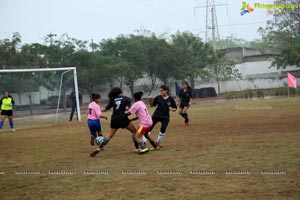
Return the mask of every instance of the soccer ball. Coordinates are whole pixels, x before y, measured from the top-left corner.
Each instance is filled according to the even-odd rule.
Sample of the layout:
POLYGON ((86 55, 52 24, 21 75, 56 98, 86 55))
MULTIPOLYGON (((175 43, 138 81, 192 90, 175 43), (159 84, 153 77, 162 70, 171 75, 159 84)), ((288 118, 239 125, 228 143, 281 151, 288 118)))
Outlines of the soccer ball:
POLYGON ((95 141, 97 145, 101 145, 103 143, 104 137, 102 136, 98 136, 95 140, 95 141))

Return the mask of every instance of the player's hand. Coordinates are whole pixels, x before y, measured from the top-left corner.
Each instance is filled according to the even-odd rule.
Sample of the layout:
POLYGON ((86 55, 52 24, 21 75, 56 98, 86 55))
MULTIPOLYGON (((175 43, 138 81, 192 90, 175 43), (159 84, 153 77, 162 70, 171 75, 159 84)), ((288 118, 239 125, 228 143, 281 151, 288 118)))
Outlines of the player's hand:
POLYGON ((108 120, 108 117, 104 116, 104 119, 107 120, 108 120))
POLYGON ((176 110, 176 108, 169 107, 169 110, 175 112, 176 110))

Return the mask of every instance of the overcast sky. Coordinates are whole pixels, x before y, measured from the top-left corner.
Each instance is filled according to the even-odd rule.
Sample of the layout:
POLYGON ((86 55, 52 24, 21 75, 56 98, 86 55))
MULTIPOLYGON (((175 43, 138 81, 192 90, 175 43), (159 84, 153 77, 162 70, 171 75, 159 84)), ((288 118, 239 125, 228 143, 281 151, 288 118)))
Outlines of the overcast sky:
MULTIPOLYGON (((172 34, 178 31, 190 31, 198 35, 203 38, 205 37, 205 8, 194 8, 198 6, 205 6, 206 0, 46 0, 0 0, 0 39, 7 38, 11 38, 12 32, 20 32, 23 43, 43 42, 46 35, 50 33, 58 34, 57 38, 66 32, 69 36, 84 40, 94 40, 94 42, 98 42, 104 39, 115 37, 120 34, 129 34, 134 32, 135 30, 143 28, 159 34, 167 33, 172 34)), ((242 0, 216 0, 216 5, 225 4, 227 5, 216 7, 220 36, 222 38, 233 35, 235 37, 250 40, 261 38, 257 31, 258 27, 266 25, 266 21, 272 19, 272 16, 268 15, 265 9, 257 9, 252 13, 241 16, 240 11, 242 0)), ((251 6, 254 3, 273 3, 273 0, 246 0, 251 6)))

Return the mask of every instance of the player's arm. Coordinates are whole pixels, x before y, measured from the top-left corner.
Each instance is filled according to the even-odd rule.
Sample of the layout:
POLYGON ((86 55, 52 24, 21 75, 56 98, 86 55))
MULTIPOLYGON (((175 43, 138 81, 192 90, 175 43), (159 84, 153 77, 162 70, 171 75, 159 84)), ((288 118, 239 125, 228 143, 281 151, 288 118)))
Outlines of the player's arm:
POLYGON ((177 106, 179 106, 181 103, 181 97, 178 98, 177 106))
POLYGON ((132 113, 128 110, 127 109, 124 113, 126 114, 124 115, 130 116, 132 113))
POLYGON ((171 104, 171 106, 169 108, 170 111, 175 112, 177 110, 177 106, 175 101, 172 97, 171 104))
POLYGON ((192 100, 194 99, 190 98, 189 104, 191 107, 192 104, 192 100))
POLYGON ((190 94, 190 99, 189 104, 191 107, 193 100, 193 91, 191 89, 190 94))
POLYGON ((179 93, 177 105, 179 106, 181 103, 182 95, 182 91, 181 89, 179 93))
POLYGON ((149 104, 152 108, 153 106, 153 100, 152 96, 149 96, 148 99, 149 104))
POLYGON ((156 106, 158 102, 157 103, 158 99, 157 101, 158 96, 153 99, 151 95, 150 97, 149 95, 148 100, 151 107, 155 107, 156 106))
MULTIPOLYGON (((130 110, 126 111, 125 112, 126 115, 129 116, 132 114, 131 108, 130 110)), ((138 119, 137 115, 136 117, 135 117, 129 120, 132 121, 138 120, 138 119)))
POLYGON ((1 98, 0 103, 0 110, 1 112, 2 102, 3 98, 1 98))
POLYGON ((112 101, 111 99, 105 108, 100 111, 105 112, 113 107, 113 99, 112 101))
POLYGON ((106 120, 108 120, 108 117, 106 116, 102 116, 104 115, 100 116, 100 118, 102 118, 106 120))
POLYGON ((130 109, 131 105, 131 100, 132 99, 128 98, 126 100, 126 105, 125 110, 128 111, 130 109))
POLYGON ((138 120, 138 117, 133 117, 135 118, 130 119, 130 121, 134 121, 138 120))
POLYGON ((13 98, 11 96, 12 101, 11 101, 13 108, 15 106, 15 102, 13 98))
POLYGON ((169 107, 169 110, 173 112, 174 112, 178 109, 177 108, 169 107))

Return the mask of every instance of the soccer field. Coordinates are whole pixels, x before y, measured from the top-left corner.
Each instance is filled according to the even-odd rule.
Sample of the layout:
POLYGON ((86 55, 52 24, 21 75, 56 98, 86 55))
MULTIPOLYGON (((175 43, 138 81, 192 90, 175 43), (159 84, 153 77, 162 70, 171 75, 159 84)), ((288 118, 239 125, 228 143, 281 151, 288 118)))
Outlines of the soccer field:
MULTIPOLYGON (((132 139, 128 131, 120 130, 106 148, 94 158, 89 157, 89 153, 95 149, 89 143, 90 138, 85 119, 81 122, 62 122, 55 126, 41 127, 23 127, 16 122, 17 133, 10 133, 7 128, 7 121, 3 131, 0 135, 0 200, 65 199, 149 199, 153 200, 178 199, 259 199, 263 200, 272 199, 300 199, 300 98, 285 99, 231 101, 220 103, 207 103, 192 106, 189 112, 191 119, 191 124, 187 127, 182 126, 183 119, 176 113, 171 113, 171 119, 163 144, 165 145, 161 150, 142 155, 136 155, 133 151, 132 139), (35 172, 39 174, 25 174, 35 172)), ((109 129, 109 121, 102 120, 103 133, 107 136, 109 129)), ((157 125, 152 133, 153 138, 156 138, 160 125, 157 125)))

